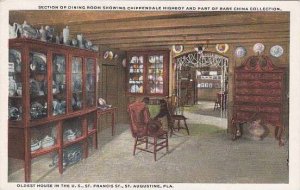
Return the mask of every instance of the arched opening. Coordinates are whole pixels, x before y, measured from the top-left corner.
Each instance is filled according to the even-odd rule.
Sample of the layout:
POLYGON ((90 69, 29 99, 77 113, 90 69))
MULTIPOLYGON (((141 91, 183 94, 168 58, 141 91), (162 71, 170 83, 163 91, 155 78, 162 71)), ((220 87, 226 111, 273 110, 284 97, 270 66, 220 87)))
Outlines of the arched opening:
POLYGON ((178 97, 177 106, 179 111, 190 110, 194 116, 200 115, 209 116, 204 118, 217 121, 217 125, 227 129, 227 116, 228 72, 228 58, 221 54, 215 52, 205 51, 200 53, 195 51, 176 56, 174 62, 174 75, 175 81, 173 94, 174 94, 178 97))

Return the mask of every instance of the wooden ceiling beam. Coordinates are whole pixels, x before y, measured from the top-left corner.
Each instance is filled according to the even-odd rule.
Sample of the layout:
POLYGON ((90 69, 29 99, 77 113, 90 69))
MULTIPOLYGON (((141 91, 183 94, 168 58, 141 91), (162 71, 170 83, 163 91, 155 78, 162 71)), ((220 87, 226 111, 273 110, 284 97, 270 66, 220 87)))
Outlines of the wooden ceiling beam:
MULTIPOLYGON (((211 44, 226 43, 231 44, 250 43, 255 43, 259 42, 264 43, 269 42, 273 42, 274 44, 280 42, 289 42, 289 37, 285 38, 275 38, 277 39, 272 38, 268 39, 269 38, 263 38, 243 39, 223 39, 211 40, 207 41, 207 40, 192 41, 188 41, 183 44, 184 45, 190 45, 207 44, 205 43, 211 44)), ((106 45, 111 48, 115 48, 125 50, 128 48, 139 48, 157 46, 161 46, 159 45, 167 46, 171 46, 175 44, 179 44, 183 41, 175 41, 171 42, 167 41, 163 41, 159 42, 155 42, 141 43, 123 44, 120 44, 106 45)))
POLYGON ((199 26, 197 27, 206 26, 219 26, 251 24, 265 24, 270 23, 276 24, 289 22, 289 14, 285 13, 256 12, 254 13, 230 14, 223 13, 224 15, 211 16, 203 17, 179 18, 173 19, 155 19, 138 21, 116 22, 90 23, 86 24, 74 25, 70 25, 70 29, 71 33, 75 34, 79 32, 85 34, 98 32, 117 31, 121 32, 123 31, 135 29, 136 30, 159 29, 176 28, 183 28, 192 27, 199 26))
POLYGON ((117 44, 130 43, 151 42, 172 41, 180 41, 183 43, 186 41, 210 40, 217 39, 246 39, 250 38, 251 39, 259 37, 260 38, 274 38, 289 37, 289 33, 287 32, 271 32, 273 33, 268 32, 262 33, 264 32, 260 33, 249 33, 229 34, 209 34, 203 35, 183 36, 163 36, 155 37, 139 38, 113 39, 115 38, 110 39, 96 40, 92 40, 93 43, 102 44, 117 44))
MULTIPOLYGON (((154 12, 150 11, 146 12, 134 11, 81 11, 83 10, 77 11, 65 11, 61 10, 57 11, 50 10, 52 11, 28 10, 24 10, 20 11, 10 11, 9 15, 11 23, 16 22, 21 24, 25 20, 30 24, 34 26, 37 25, 65 25, 74 24, 74 25, 86 23, 88 24, 100 22, 109 22, 120 21, 133 20, 154 19, 164 18, 162 17, 169 18, 173 18, 185 16, 195 16, 200 15, 200 13, 196 14, 193 12, 184 12, 186 13, 178 12, 154 12)), ((219 14, 216 11, 215 14, 219 14)))
POLYGON ((263 24, 249 25, 227 26, 209 27, 203 28, 205 27, 189 28, 175 28, 171 29, 153 30, 139 31, 133 30, 135 31, 120 32, 116 31, 103 33, 99 33, 83 34, 88 39, 95 40, 106 39, 110 39, 115 38, 113 39, 126 38, 135 38, 163 36, 175 36, 182 35, 180 36, 197 35, 215 34, 220 33, 244 33, 259 32, 263 31, 266 32, 270 32, 289 31, 289 23, 283 23, 281 24, 263 24))

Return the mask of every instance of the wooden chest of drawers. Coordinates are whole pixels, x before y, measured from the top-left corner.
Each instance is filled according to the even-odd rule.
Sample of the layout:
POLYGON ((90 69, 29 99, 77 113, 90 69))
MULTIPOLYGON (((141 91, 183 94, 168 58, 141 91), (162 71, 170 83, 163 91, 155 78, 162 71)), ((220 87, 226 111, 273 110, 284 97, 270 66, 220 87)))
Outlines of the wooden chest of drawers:
POLYGON ((253 121, 254 117, 261 119, 265 123, 272 124, 275 128, 275 136, 282 144, 282 134, 284 130, 283 118, 283 108, 285 89, 285 68, 276 67, 267 56, 251 56, 239 67, 235 68, 234 79, 234 88, 233 99, 234 101, 233 108, 232 129, 233 139, 236 139, 240 133, 240 125, 247 122, 253 121))

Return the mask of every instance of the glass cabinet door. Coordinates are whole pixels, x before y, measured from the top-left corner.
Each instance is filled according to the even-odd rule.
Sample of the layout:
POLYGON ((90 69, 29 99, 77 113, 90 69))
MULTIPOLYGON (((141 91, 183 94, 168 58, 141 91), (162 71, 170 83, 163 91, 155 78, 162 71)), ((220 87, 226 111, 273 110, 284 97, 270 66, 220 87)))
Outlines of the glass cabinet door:
POLYGON ((52 115, 58 115, 65 114, 66 112, 66 59, 65 55, 57 54, 53 54, 52 61, 52 75, 53 79, 52 84, 52 93, 53 97, 52 102, 52 115))
POLYGON ((9 120, 21 120, 22 118, 22 77, 21 73, 22 69, 22 62, 21 64, 22 58, 21 51, 16 49, 9 49, 9 61, 8 65, 9 79, 9 91, 8 98, 9 96, 8 105, 8 114, 9 120))
POLYGON ((29 82, 30 84, 30 111, 31 119, 37 119, 47 117, 47 63, 46 54, 38 52, 31 51, 29 54, 30 62, 29 66, 30 68, 29 82))
POLYGON ((86 102, 85 102, 87 107, 90 107, 95 106, 96 101, 95 98, 96 100, 95 94, 96 96, 96 79, 95 66, 96 62, 95 59, 89 58, 88 58, 86 62, 86 86, 85 84, 86 92, 86 102))
POLYGON ((129 60, 129 89, 128 87, 129 93, 144 93, 143 84, 144 86, 144 75, 143 77, 144 71, 144 56, 131 56, 129 60))
POLYGON ((71 106, 72 104, 72 110, 75 111, 82 109, 82 101, 83 97, 82 84, 82 67, 83 61, 81 57, 73 57, 72 60, 72 73, 71 77, 72 95, 71 106))
POLYGON ((163 58, 164 59, 163 55, 152 55, 148 57, 147 77, 147 84, 148 84, 146 92, 150 94, 163 94, 163 86, 164 81, 163 80, 164 62, 163 58))

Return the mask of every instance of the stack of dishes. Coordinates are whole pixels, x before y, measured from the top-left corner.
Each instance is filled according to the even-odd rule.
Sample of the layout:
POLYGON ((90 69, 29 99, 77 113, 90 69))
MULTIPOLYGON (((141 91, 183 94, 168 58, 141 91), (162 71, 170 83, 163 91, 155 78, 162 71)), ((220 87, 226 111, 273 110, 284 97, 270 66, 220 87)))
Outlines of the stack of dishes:
POLYGON ((37 150, 41 148, 42 144, 42 142, 36 139, 32 139, 31 142, 31 150, 32 152, 37 150))
POLYGON ((47 135, 48 136, 45 136, 41 142, 41 146, 42 148, 46 148, 54 145, 54 138, 47 135))

